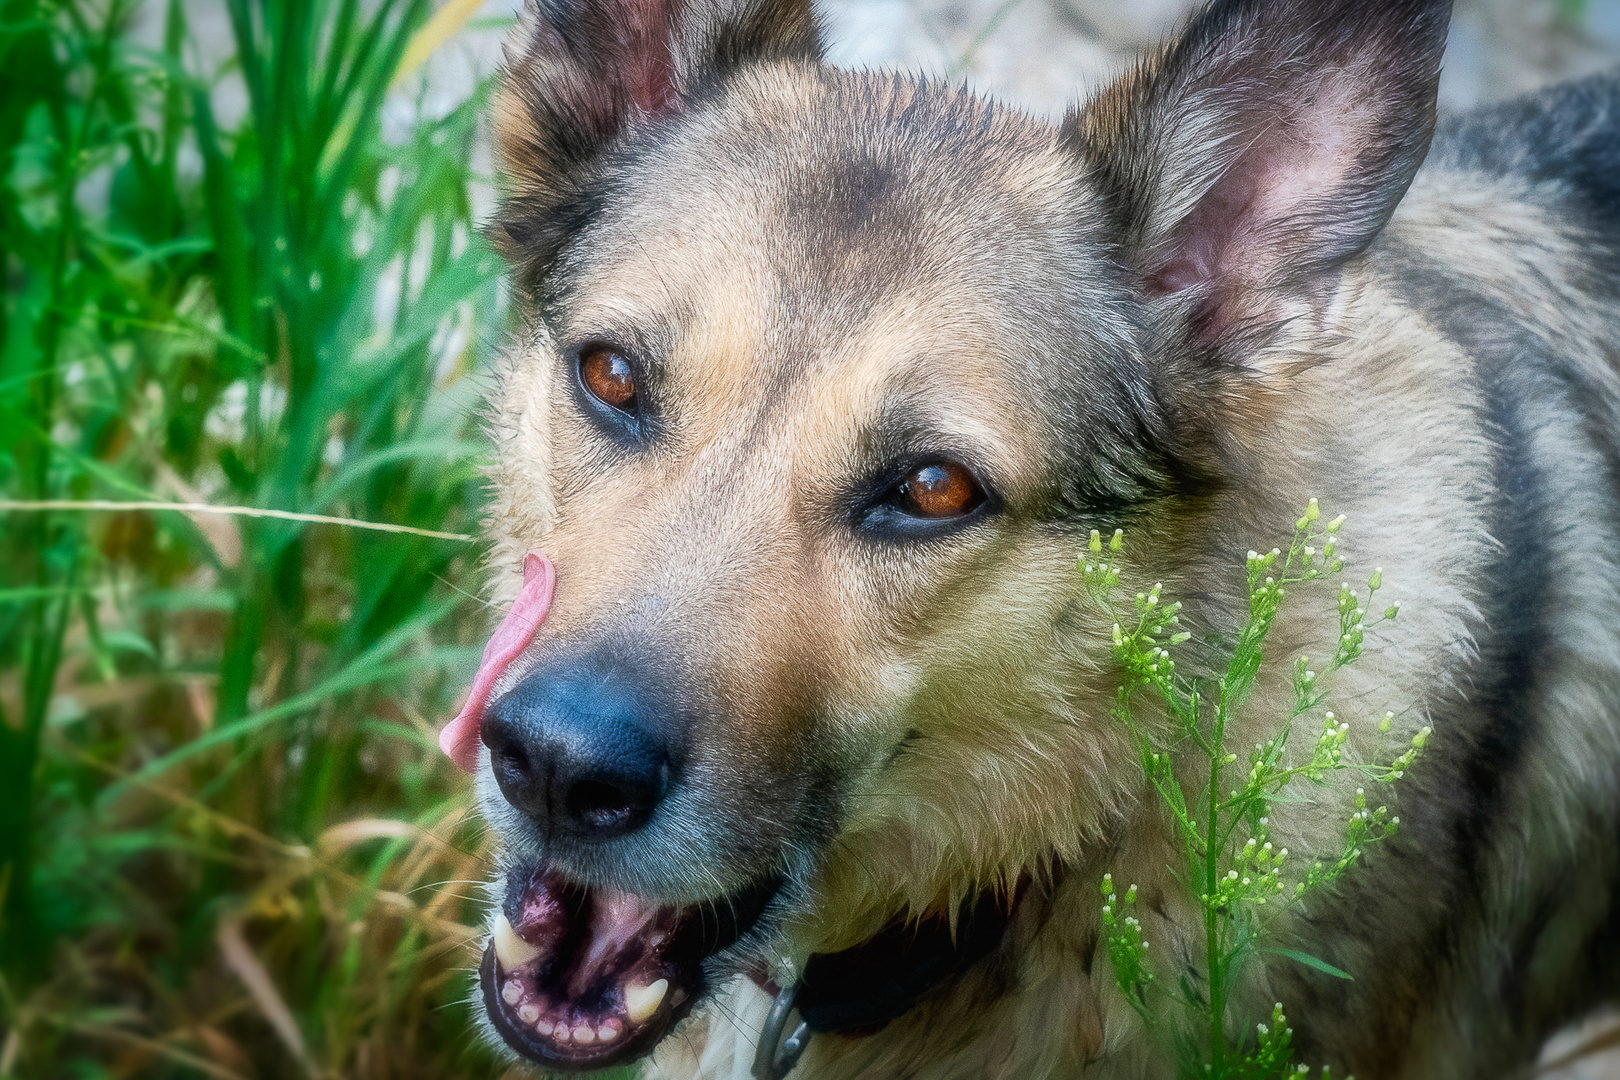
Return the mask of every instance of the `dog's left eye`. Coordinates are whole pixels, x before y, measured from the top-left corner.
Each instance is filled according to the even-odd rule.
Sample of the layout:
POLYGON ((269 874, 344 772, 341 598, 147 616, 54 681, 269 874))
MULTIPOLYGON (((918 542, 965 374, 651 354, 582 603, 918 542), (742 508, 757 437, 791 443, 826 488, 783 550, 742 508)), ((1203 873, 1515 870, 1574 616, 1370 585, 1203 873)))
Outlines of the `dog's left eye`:
POLYGON ((634 412, 637 404, 637 388, 634 370, 627 359, 610 348, 598 347, 582 355, 579 361, 580 381, 589 394, 604 404, 624 412, 634 412))
POLYGON ((892 503, 908 516, 933 520, 956 518, 970 513, 985 501, 984 493, 974 476, 967 468, 954 462, 945 461, 928 464, 914 470, 894 490, 892 503))

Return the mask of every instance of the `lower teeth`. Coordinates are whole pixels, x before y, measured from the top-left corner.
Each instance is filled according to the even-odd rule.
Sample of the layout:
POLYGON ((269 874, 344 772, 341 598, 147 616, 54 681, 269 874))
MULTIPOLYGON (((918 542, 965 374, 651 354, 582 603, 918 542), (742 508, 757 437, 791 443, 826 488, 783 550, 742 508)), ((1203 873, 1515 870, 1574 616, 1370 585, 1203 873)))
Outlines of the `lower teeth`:
MULTIPOLYGON (((597 1025, 585 1022, 556 1021, 542 1017, 542 1007, 533 1000, 524 1000, 527 996, 519 979, 513 978, 506 981, 501 989, 501 997, 523 1023, 542 1037, 550 1039, 559 1046, 576 1045, 582 1047, 613 1043, 624 1035, 628 1018, 622 1016, 610 1016, 597 1025)), ((659 979, 651 987, 627 986, 625 993, 630 1014, 628 1024, 642 1024, 658 1007, 666 997, 675 1001, 684 994, 678 989, 669 995, 667 980, 659 979)))

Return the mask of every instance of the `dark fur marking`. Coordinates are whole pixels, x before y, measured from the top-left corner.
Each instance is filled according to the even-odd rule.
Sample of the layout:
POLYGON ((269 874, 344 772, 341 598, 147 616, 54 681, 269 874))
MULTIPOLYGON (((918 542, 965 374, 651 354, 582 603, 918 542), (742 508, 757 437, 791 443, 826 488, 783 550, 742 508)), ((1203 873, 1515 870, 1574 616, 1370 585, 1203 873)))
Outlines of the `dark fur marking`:
POLYGON ((817 268, 808 278, 824 305, 834 304, 858 321, 875 301, 908 278, 910 248, 906 241, 917 231, 918 199, 907 199, 904 180, 890 154, 875 146, 849 146, 845 154, 798 169, 782 179, 783 236, 796 238, 791 256, 817 268))
POLYGON ((926 736, 917 729, 913 728, 908 730, 890 752, 882 767, 886 769, 892 766, 915 747, 926 736))
POLYGON ((1083 975, 1089 978, 1098 955, 1101 942, 1100 933, 1094 929, 1089 931, 1080 943, 1079 950, 1082 960, 1081 969, 1083 975))
POLYGON ((1436 160, 1450 167, 1497 177, 1518 177, 1534 185, 1549 186, 1572 206, 1560 207, 1578 224, 1586 224, 1588 257, 1602 279, 1591 291, 1611 295, 1620 290, 1620 73, 1609 73, 1566 84, 1443 121, 1437 145, 1444 147, 1436 160))
POLYGON ((1610 73, 1556 86, 1537 93, 1444 120, 1438 135, 1436 161, 1449 166, 1501 176, 1518 175, 1535 183, 1552 182, 1569 185, 1584 199, 1590 211, 1620 229, 1620 74, 1610 73))

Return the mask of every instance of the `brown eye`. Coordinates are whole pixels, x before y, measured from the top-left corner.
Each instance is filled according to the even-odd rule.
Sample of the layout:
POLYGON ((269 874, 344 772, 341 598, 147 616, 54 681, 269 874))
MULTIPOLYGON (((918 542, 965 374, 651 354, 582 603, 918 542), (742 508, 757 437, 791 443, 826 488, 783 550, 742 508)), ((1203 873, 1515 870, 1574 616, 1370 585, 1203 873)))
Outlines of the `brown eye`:
POLYGON ((983 493, 973 476, 964 466, 951 462, 924 465, 909 475, 898 488, 896 503, 899 509, 912 516, 933 519, 959 517, 971 512, 984 501, 983 493))
POLYGON ((578 363, 581 383, 591 395, 607 405, 625 412, 633 411, 636 404, 637 389, 634 374, 630 364, 624 357, 608 348, 597 348, 583 355, 578 363))

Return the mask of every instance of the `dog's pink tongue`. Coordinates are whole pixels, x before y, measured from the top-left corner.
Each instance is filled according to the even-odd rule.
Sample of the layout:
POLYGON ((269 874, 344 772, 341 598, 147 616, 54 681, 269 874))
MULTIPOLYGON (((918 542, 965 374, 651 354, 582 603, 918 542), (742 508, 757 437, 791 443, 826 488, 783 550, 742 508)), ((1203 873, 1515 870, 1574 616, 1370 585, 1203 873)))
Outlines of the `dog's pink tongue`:
POLYGON ((555 567, 542 553, 530 552, 525 559, 523 588, 506 617, 488 642, 466 703, 460 713, 441 730, 439 743, 444 753, 463 770, 473 772, 477 765, 482 717, 494 684, 507 667, 530 644, 547 615, 555 587, 555 567))

